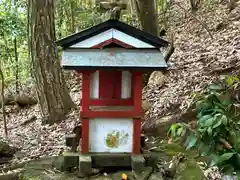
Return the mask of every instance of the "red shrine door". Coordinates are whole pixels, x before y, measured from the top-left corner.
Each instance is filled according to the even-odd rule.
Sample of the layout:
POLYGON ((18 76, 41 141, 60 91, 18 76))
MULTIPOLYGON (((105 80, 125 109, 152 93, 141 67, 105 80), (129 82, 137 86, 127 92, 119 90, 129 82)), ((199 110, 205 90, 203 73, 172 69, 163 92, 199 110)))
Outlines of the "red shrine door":
POLYGON ((122 76, 122 72, 120 71, 106 71, 100 70, 99 73, 99 99, 121 99, 121 92, 122 76))

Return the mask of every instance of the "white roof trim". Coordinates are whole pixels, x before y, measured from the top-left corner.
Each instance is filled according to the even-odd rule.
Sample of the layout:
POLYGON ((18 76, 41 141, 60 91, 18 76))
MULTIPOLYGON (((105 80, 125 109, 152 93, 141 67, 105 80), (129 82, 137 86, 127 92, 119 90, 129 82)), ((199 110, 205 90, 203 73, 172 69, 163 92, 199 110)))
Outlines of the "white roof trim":
POLYGON ((99 34, 88 39, 82 41, 71 46, 69 47, 74 48, 90 48, 94 46, 112 38, 114 38, 120 41, 130 45, 137 48, 153 48, 155 47, 151 45, 142 41, 127 34, 112 28, 99 34))

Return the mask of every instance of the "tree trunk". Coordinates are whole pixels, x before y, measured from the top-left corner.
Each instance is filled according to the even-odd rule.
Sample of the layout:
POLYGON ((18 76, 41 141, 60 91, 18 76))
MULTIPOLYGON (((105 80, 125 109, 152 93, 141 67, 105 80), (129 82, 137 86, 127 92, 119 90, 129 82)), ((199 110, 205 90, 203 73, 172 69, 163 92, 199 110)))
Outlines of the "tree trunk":
MULTIPOLYGON (((158 30, 157 11, 156 0, 134 0, 137 14, 140 21, 141 26, 142 30, 151 34, 155 36, 158 36, 158 30)), ((146 85, 147 85, 148 80, 152 72, 153 71, 149 72, 148 72, 143 75, 143 84, 146 85)))
POLYGON ((2 102, 1 103, 2 113, 4 125, 4 128, 5 136, 8 137, 7 125, 6 114, 5 109, 4 98, 5 100, 4 95, 4 87, 5 89, 4 84, 5 86, 4 75, 2 70, 1 68, 1 64, 0 66, 0 72, 1 86, 0 84, 1 90, 1 98, 0 98, 2 102))
POLYGON ((157 17, 156 0, 135 0, 136 2, 137 12, 140 22, 141 26, 143 30, 144 31, 156 36, 158 36, 158 26, 157 17))
POLYGON ((190 4, 192 13, 196 12, 198 8, 200 1, 201 0, 190 0, 190 4))
POLYGON ((61 72, 60 62, 58 58, 57 49, 55 42, 55 38, 54 7, 54 0, 30 0, 30 18, 31 39, 32 60, 34 72, 36 83, 37 92, 44 120, 43 123, 53 123, 62 120, 69 111, 75 106, 68 92, 68 89, 64 79, 62 71, 61 72))

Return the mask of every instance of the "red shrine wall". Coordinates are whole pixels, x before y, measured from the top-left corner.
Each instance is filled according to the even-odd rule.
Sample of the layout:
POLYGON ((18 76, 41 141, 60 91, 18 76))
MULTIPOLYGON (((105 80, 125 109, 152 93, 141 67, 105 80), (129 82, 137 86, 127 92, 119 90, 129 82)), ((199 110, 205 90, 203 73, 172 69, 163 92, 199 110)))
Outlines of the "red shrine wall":
POLYGON ((120 71, 106 71, 100 70, 99 73, 99 98, 102 99, 121 99, 121 95, 122 77, 122 72, 120 71))
POLYGON ((90 89, 91 105, 100 106, 131 106, 133 105, 132 92, 132 86, 133 88, 132 81, 132 73, 128 71, 107 71, 99 70, 101 71, 96 71, 91 73, 90 82, 91 80, 90 89))
MULTIPOLYGON (((92 72, 83 72, 83 76, 82 87, 83 90, 82 95, 82 110, 80 114, 81 116, 82 124, 83 128, 82 133, 82 153, 85 154, 89 153, 89 137, 90 137, 89 133, 90 125, 89 121, 93 121, 100 118, 112 119, 114 121, 120 118, 124 119, 132 119, 133 124, 132 139, 132 153, 136 154, 140 153, 140 143, 141 125, 142 111, 141 113, 142 86, 141 88, 142 82, 142 73, 138 72, 134 72, 132 75, 132 96, 131 100, 132 110, 119 111, 115 110, 110 111, 106 110, 94 111, 96 110, 90 110, 90 107, 94 101, 90 98, 90 94, 91 74, 92 72)), ((103 100, 95 99, 96 102, 97 100, 105 105, 104 103, 109 102, 113 104, 113 102, 111 99, 107 101, 103 100)), ((130 99, 120 99, 115 101, 116 105, 120 106, 117 101, 121 102, 125 102, 130 99)), ((110 78, 105 82, 113 82, 114 78, 110 78)))

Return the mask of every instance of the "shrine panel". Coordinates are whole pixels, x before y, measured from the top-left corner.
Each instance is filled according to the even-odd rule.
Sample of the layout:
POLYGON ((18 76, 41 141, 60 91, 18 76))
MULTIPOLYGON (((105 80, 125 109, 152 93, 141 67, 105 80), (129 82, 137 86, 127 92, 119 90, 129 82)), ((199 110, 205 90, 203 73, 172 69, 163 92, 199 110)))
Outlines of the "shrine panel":
POLYGON ((103 152, 122 153, 126 152, 131 153, 133 149, 133 119, 129 118, 93 118, 95 119, 90 119, 89 124, 89 152, 103 152))

